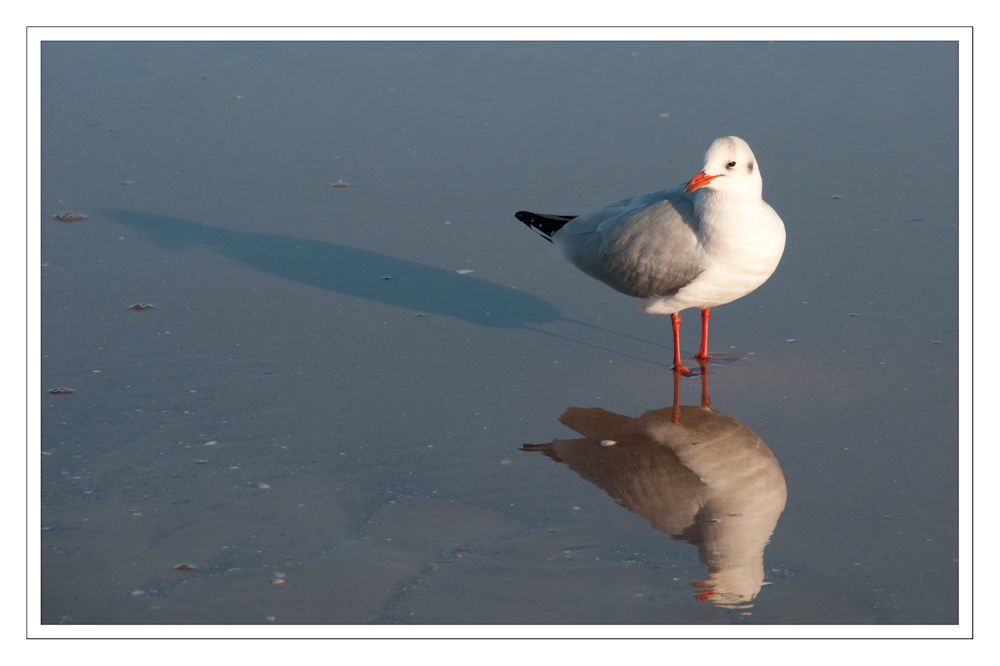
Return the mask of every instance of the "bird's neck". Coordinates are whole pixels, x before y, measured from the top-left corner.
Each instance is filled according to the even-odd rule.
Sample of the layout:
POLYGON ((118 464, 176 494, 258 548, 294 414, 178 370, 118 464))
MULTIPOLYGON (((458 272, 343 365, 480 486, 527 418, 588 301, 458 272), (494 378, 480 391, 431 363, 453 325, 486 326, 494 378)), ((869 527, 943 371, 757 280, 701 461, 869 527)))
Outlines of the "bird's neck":
POLYGON ((703 247, 711 251, 733 252, 744 251, 751 253, 759 252, 769 256, 775 252, 779 257, 784 243, 784 229, 780 220, 760 197, 746 192, 732 193, 710 192, 701 196, 696 203, 696 211, 699 222, 698 234, 703 247))
POLYGON ((724 221, 738 220, 745 218, 748 211, 756 211, 763 203, 759 191, 745 190, 734 192, 707 190, 700 194, 695 203, 695 212, 702 225, 714 226, 724 221))

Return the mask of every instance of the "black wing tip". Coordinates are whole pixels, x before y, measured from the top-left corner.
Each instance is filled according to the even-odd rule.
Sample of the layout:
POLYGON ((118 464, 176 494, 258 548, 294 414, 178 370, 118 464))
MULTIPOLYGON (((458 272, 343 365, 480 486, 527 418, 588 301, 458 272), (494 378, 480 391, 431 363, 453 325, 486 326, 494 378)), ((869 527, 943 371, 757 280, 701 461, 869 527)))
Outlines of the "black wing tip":
POLYGON ((518 211, 514 216, 520 221, 537 232, 544 238, 552 243, 552 236, 564 226, 568 222, 577 216, 562 216, 537 214, 527 211, 518 211))

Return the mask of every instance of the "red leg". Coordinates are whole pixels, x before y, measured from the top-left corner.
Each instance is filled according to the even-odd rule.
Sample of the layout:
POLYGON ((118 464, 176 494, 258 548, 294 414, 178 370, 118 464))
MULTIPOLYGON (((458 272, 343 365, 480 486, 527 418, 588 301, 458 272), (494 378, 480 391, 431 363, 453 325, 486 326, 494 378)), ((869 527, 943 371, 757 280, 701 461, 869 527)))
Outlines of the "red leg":
POLYGON ((673 329, 674 351, 674 371, 686 375, 690 375, 690 370, 684 367, 681 361, 679 338, 679 327, 681 320, 679 313, 672 313, 671 318, 673 329))
POLYGON ((708 323, 710 315, 710 308, 701 308, 702 330, 702 334, 700 350, 699 351, 695 358, 701 360, 710 358, 709 357, 707 349, 708 339, 708 323))

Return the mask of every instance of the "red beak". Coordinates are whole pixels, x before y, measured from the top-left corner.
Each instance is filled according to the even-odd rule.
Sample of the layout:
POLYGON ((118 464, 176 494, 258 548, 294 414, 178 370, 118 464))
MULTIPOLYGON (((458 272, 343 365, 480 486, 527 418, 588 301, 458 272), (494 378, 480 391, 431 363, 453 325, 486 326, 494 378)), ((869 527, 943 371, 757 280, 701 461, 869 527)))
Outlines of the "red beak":
POLYGON ((692 192, 706 185, 716 178, 722 175, 722 174, 710 176, 706 175, 704 171, 702 171, 688 182, 684 189, 684 193, 687 194, 692 192))

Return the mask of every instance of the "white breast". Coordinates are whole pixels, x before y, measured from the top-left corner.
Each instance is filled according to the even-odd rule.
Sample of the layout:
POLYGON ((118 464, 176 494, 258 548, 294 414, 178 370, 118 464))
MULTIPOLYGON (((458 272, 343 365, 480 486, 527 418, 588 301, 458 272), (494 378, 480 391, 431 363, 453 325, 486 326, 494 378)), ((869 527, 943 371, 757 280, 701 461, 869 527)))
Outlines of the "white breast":
POLYGON ((698 199, 695 206, 695 215, 698 221, 698 241, 701 252, 701 271, 696 278, 671 297, 643 299, 641 309, 652 314, 669 314, 693 307, 700 308, 713 307, 733 301, 751 292, 764 283, 776 269, 782 255, 785 243, 785 230, 782 221, 772 208, 761 199, 728 197, 705 191, 698 199))

